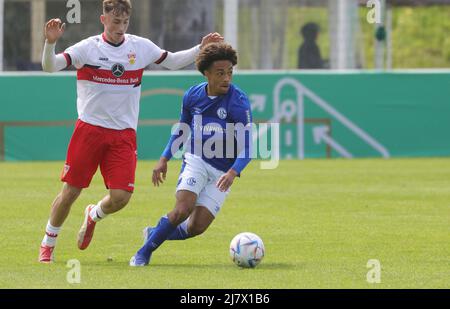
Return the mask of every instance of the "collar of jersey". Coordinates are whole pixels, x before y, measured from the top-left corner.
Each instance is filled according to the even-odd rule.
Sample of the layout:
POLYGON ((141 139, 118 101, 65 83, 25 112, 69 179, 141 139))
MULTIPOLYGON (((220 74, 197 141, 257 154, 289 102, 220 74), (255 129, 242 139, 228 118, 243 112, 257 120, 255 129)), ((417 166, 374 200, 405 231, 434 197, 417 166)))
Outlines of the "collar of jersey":
POLYGON ((215 101, 222 96, 220 95, 218 95, 213 98, 211 98, 208 94, 207 89, 208 83, 205 83, 205 84, 203 88, 203 95, 207 97, 209 100, 214 102, 215 101))
POLYGON ((123 41, 117 44, 111 42, 107 40, 107 39, 104 32, 103 34, 102 32, 102 37, 104 41, 105 42, 114 47, 118 47, 122 45, 125 41, 125 35, 123 41))
MULTIPOLYGON (((210 98, 209 94, 208 96, 207 88, 208 84, 206 81, 202 91, 203 93, 202 95, 208 98, 210 101, 215 103, 215 102, 219 101, 219 99, 229 94, 230 88, 227 93, 228 94, 224 94, 215 96, 215 98, 210 98)), ((230 86, 231 88, 231 85, 230 86)))

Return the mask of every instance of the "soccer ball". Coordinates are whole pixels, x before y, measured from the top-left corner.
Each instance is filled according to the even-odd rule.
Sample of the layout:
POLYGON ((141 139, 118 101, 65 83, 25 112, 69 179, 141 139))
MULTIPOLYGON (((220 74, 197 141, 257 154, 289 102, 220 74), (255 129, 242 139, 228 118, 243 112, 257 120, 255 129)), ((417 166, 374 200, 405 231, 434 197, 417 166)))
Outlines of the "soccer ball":
POLYGON ((230 244, 230 256, 233 262, 240 267, 247 268, 254 268, 260 263, 264 256, 265 252, 264 244, 260 237, 253 233, 248 232, 244 232, 237 235, 233 238, 230 244))

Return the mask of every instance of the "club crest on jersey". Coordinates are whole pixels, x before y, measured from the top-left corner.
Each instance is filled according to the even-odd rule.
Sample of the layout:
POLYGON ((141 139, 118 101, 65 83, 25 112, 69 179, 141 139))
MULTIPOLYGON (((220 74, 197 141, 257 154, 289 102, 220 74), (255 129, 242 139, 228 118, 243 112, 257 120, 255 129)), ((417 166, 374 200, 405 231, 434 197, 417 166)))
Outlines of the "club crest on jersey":
POLYGON ((136 59, 136 54, 131 52, 126 56, 128 56, 129 62, 129 64, 133 65, 134 63, 135 65, 136 59))
POLYGON ((227 116, 227 110, 226 112, 225 108, 221 107, 217 110, 217 114, 220 119, 225 119, 227 116))
POLYGON ((112 73, 115 77, 120 77, 124 74, 125 70, 124 66, 121 64, 117 63, 113 65, 111 69, 112 73))

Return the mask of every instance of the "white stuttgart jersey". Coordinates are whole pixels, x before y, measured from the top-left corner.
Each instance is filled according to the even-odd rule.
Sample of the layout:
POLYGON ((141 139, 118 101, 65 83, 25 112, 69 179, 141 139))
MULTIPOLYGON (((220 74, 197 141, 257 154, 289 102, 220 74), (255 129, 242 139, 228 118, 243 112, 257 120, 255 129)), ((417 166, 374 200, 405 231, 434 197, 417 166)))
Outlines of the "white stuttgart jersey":
POLYGON ((70 47, 64 52, 68 65, 73 64, 77 69, 77 108, 79 119, 90 124, 107 128, 119 130, 130 128, 137 130, 141 84, 144 68, 152 63, 161 63, 168 54, 162 50, 150 40, 133 35, 126 34, 123 42, 117 45, 108 42, 103 34, 90 37, 70 47))

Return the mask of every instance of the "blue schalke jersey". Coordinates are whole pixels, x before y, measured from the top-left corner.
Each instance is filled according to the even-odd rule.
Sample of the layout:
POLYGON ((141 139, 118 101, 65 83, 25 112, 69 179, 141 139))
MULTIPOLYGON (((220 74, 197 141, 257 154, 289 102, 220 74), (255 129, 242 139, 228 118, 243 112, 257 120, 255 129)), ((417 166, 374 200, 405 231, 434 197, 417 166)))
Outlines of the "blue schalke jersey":
POLYGON ((212 98, 207 95, 207 83, 205 82, 190 88, 184 95, 179 128, 171 137, 162 155, 168 159, 185 144, 189 137, 190 141, 185 150, 200 157, 206 162, 217 169, 227 172, 231 167, 239 174, 251 160, 251 151, 250 146, 252 142, 251 129, 252 118, 249 100, 243 91, 231 83, 227 94, 212 98))

